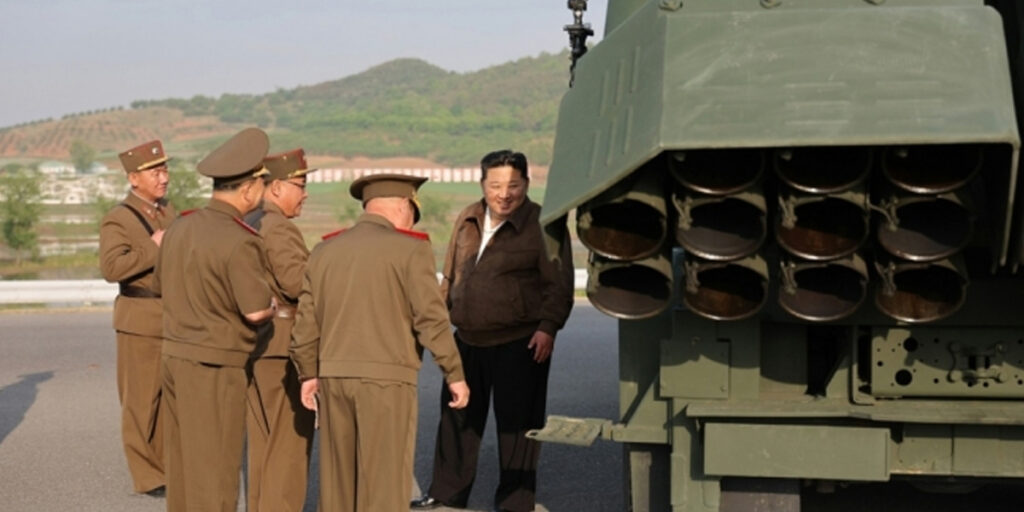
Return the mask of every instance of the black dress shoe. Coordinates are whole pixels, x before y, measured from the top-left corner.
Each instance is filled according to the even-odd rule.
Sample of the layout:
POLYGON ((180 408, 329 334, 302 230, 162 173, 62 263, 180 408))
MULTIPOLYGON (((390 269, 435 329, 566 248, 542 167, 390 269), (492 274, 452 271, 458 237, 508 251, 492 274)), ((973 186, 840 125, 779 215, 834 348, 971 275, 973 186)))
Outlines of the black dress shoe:
POLYGON ((142 493, 146 495, 155 498, 162 498, 166 497, 166 486, 160 486, 144 493, 142 493))
POLYGON ((424 495, 419 498, 415 499, 410 502, 410 508, 413 510, 431 510, 445 505, 444 503, 428 495, 424 495))

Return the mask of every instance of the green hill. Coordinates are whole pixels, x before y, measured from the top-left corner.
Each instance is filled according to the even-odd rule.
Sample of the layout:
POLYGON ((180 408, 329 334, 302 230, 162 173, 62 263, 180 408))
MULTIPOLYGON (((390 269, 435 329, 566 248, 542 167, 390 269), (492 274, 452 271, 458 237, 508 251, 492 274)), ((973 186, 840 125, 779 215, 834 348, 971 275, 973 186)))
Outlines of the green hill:
MULTIPOLYGON (((159 108, 180 111, 185 119, 215 119, 225 126, 222 138, 241 125, 257 125, 268 130, 276 148, 301 146, 311 153, 324 155, 380 157, 415 156, 453 165, 473 164, 484 150, 511 146, 525 151, 537 164, 546 165, 550 160, 558 103, 568 84, 568 55, 564 54, 543 54, 468 73, 449 72, 418 59, 401 59, 384 63, 361 73, 333 81, 258 95, 225 94, 217 98, 198 96, 188 99, 139 100, 132 103, 132 110, 159 108)), ((192 138, 196 151, 210 146, 192 138)))

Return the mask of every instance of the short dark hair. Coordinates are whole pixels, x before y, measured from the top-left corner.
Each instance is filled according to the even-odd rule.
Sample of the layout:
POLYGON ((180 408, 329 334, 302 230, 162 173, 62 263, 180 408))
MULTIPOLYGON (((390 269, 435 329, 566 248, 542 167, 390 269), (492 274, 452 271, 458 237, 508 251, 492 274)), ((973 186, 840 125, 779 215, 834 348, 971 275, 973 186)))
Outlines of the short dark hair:
POLYGON ((499 167, 509 166, 520 172, 522 178, 528 181, 529 179, 527 159, 524 154, 507 149, 490 152, 481 159, 481 181, 485 180, 489 169, 499 167))
POLYGON ((246 179, 237 179, 237 177, 231 177, 229 178, 214 178, 213 183, 213 190, 218 191, 229 191, 238 189, 245 183, 251 180, 258 179, 266 184, 266 182, 263 177, 258 177, 246 179))

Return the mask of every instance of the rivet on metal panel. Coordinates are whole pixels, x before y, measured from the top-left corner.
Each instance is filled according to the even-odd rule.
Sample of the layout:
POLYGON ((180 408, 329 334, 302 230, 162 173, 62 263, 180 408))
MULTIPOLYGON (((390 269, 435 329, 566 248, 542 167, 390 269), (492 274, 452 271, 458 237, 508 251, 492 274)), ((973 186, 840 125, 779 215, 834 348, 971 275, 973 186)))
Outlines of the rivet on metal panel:
POLYGON ((683 0, 661 0, 659 3, 659 7, 664 10, 673 11, 680 10, 683 6, 683 0))
POLYGON ((760 0, 761 6, 765 8, 772 8, 777 7, 782 4, 782 0, 760 0))

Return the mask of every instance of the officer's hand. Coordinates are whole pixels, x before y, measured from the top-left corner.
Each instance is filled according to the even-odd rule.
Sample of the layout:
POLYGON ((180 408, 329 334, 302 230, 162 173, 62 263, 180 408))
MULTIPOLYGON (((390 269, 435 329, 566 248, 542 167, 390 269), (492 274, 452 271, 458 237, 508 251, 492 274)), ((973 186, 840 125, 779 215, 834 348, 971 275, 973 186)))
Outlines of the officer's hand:
POLYGON ((449 391, 453 399, 447 404, 454 409, 460 409, 464 408, 468 405, 470 392, 468 386, 464 380, 448 384, 449 391))
POLYGON ((318 391, 318 378, 312 378, 302 382, 300 395, 302 404, 308 409, 314 411, 318 410, 315 398, 315 395, 318 391))
POLYGON ((156 243, 156 245, 160 246, 162 242, 162 240, 165 230, 158 230, 153 233, 150 238, 156 243))
POLYGON ((533 359, 538 363, 542 363, 548 359, 553 351, 554 337, 542 331, 536 331, 532 337, 528 345, 528 349, 534 350, 534 355, 533 359))

